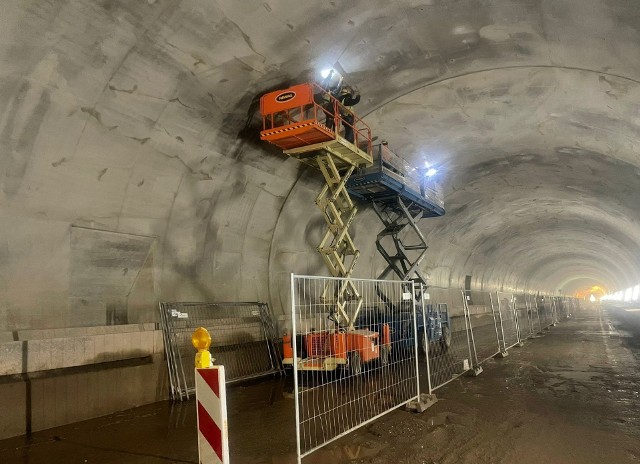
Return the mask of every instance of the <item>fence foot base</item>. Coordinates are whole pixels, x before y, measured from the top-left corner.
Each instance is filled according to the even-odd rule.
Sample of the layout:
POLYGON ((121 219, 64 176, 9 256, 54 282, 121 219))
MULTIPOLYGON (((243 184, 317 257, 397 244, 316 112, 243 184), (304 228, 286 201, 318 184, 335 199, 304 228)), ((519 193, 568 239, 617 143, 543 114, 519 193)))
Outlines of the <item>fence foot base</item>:
POLYGON ((523 347, 524 345, 524 341, 521 341, 517 343, 513 346, 518 347, 523 347))
POLYGON ((468 372, 468 375, 471 377, 476 377, 480 375, 483 371, 483 369, 480 365, 472 367, 468 372))
POLYGON ((495 355, 496 358, 503 358, 507 357, 509 353, 505 350, 500 352, 495 355))
POLYGON ((430 407, 434 405, 438 400, 435 394, 421 394, 419 399, 414 400, 408 403, 405 408, 409 411, 421 413, 425 411, 430 407))

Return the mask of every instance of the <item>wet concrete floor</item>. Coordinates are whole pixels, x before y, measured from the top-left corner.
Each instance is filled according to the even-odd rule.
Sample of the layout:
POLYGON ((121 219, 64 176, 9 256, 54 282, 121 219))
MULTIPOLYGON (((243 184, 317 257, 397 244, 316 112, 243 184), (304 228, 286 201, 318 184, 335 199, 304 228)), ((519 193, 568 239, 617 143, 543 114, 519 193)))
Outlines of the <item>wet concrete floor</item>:
MULTIPOLYGON (((476 378, 461 377, 437 391, 440 402, 421 415, 397 410, 333 443, 305 459, 304 463, 422 463, 431 464, 478 463, 640 463, 640 311, 619 310, 582 310, 540 338, 528 340, 523 348, 511 348, 508 358, 486 361, 483 374, 476 378)), ((114 463, 133 464, 198 463, 194 403, 176 404, 161 402, 97 419, 36 433, 28 439, 23 437, 0 441, 0 463, 114 463)), ((229 415, 231 459, 233 463, 293 463, 295 450, 294 407, 289 379, 267 381, 229 389, 229 415)))

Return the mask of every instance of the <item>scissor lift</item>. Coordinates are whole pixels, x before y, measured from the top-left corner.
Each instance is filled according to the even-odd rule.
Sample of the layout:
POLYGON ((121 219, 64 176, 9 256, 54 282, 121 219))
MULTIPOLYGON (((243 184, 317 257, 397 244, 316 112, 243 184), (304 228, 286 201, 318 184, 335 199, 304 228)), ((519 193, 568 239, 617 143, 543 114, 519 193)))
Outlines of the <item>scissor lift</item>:
MULTIPOLYGON (((362 297, 350 278, 360 253, 350 236, 349 228, 358 211, 345 185, 355 169, 371 166, 373 162, 370 129, 362 120, 345 108, 328 92, 316 84, 307 83, 264 95, 261 99, 261 110, 263 122, 262 139, 282 148, 284 153, 318 169, 322 174, 325 184, 314 202, 324 214, 327 230, 317 248, 332 276, 341 278, 335 288, 333 281, 325 286, 321 299, 335 304, 329 317, 336 323, 334 330, 306 334, 307 358, 297 360, 299 370, 334 370, 340 365, 346 366, 352 364, 351 369, 357 373, 359 363, 350 362, 355 357, 366 361, 379 358, 387 362, 390 351, 390 337, 388 325, 380 334, 369 331, 358 330, 354 325, 362 306, 362 297), (380 337, 380 349, 364 353, 363 348, 372 346, 372 337, 380 337), (348 140, 340 135, 340 129, 348 126, 353 129, 353 140, 348 140), (354 117, 344 121, 343 116, 348 114, 354 117), (353 308, 350 315, 346 307, 353 308)), ((285 364, 292 363, 291 338, 286 338, 285 343, 285 364)))
POLYGON ((412 280, 427 285, 426 278, 418 268, 428 248, 426 240, 418 226, 420 218, 444 216, 444 205, 436 184, 428 182, 427 178, 418 170, 411 167, 388 148, 386 144, 379 144, 372 165, 358 170, 347 182, 347 189, 351 195, 363 201, 370 202, 384 226, 383 230, 377 235, 376 246, 388 265, 378 278, 383 279, 392 271, 402 280, 412 280), (412 232, 411 236, 415 243, 406 244, 407 228, 412 232), (392 246, 389 245, 387 238, 391 239, 392 246))
MULTIPOLYGON (((422 288, 427 289, 427 279, 419 268, 428 248, 426 240, 418 225, 420 218, 437 217, 445 214, 444 204, 437 185, 426 178, 423 171, 413 168, 389 149, 385 142, 377 146, 372 165, 358 170, 347 182, 347 188, 352 196, 362 201, 371 203, 384 228, 378 235, 376 241, 377 249, 387 264, 379 278, 384 279, 393 271, 401 281, 413 280, 416 284, 415 305, 426 310, 417 314, 419 338, 426 331, 430 342, 442 341, 442 346, 447 350, 451 343, 451 331, 448 310, 442 305, 425 304, 426 295, 422 295, 422 288)), ((386 298, 381 289, 377 289, 382 300, 386 298)), ((426 352, 428 348, 425 343, 422 349, 426 352)), ((431 346, 439 346, 436 342, 431 346)))

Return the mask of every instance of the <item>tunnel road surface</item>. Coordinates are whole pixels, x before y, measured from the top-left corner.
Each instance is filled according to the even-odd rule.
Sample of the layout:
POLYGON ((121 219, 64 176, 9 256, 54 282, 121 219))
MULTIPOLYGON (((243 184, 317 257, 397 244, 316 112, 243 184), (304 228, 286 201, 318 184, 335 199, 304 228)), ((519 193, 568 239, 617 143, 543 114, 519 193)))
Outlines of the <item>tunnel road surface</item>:
MULTIPOLYGON (((523 348, 511 348, 508 358, 486 361, 483 374, 476 378, 463 377, 438 390, 439 402, 422 415, 397 410, 313 454, 304 463, 412 463, 443 464, 476 463, 533 464, 619 464, 640 462, 640 371, 639 367, 640 311, 592 309, 578 312, 538 338, 527 340, 523 348)), ((0 441, 0 463, 59 463, 126 464, 197 463, 194 406, 192 402, 178 405, 162 402, 97 419, 36 433, 30 439, 18 438, 0 441)), ((295 463, 295 441, 293 403, 289 381, 274 380, 230 389, 229 420, 232 463, 295 463)))

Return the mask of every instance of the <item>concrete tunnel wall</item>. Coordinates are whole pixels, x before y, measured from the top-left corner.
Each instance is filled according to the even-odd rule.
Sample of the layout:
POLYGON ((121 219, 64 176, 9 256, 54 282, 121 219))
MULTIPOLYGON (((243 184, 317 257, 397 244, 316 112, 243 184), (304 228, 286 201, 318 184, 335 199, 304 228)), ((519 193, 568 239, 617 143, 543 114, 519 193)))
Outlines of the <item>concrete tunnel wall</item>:
MULTIPOLYGON (((257 98, 265 91, 312 79, 318 71, 337 62, 364 97, 358 108, 378 137, 411 162, 435 164, 444 189, 447 215, 421 223, 431 248, 422 266, 434 285, 460 286, 470 274, 473 288, 570 293, 596 283, 610 289, 625 288, 639 280, 638 137, 640 130, 640 63, 635 59, 640 41, 640 10, 634 0, 530 1, 359 1, 342 2, 151 0, 145 2, 75 0, 51 2, 10 0, 3 5, 0 34, 0 331, 7 355, 1 373, 12 374, 117 362, 144 354, 154 358, 153 377, 159 381, 161 342, 148 323, 156 321, 156 302, 162 300, 268 300, 278 315, 286 311, 289 273, 325 273, 315 249, 324 225, 312 202, 321 182, 318 175, 258 140, 257 98), (95 327, 89 337, 105 337, 109 326, 127 327, 117 347, 90 339, 78 357, 75 326, 95 327), (63 339, 47 361, 33 361, 24 340, 63 339)), ((375 278, 383 267, 373 244, 378 220, 365 208, 353 227, 362 255, 355 275, 375 278)), ((162 391, 149 395, 142 381, 127 405, 163 397, 162 391)), ((41 428, 77 418, 62 406, 60 416, 41 422, 41 428)), ((67 404, 74 395, 72 387, 63 387, 57 402, 67 404)), ((25 395, 21 381, 10 383, 15 395, 25 395)), ((116 375, 138 367, 109 365, 116 375)))

